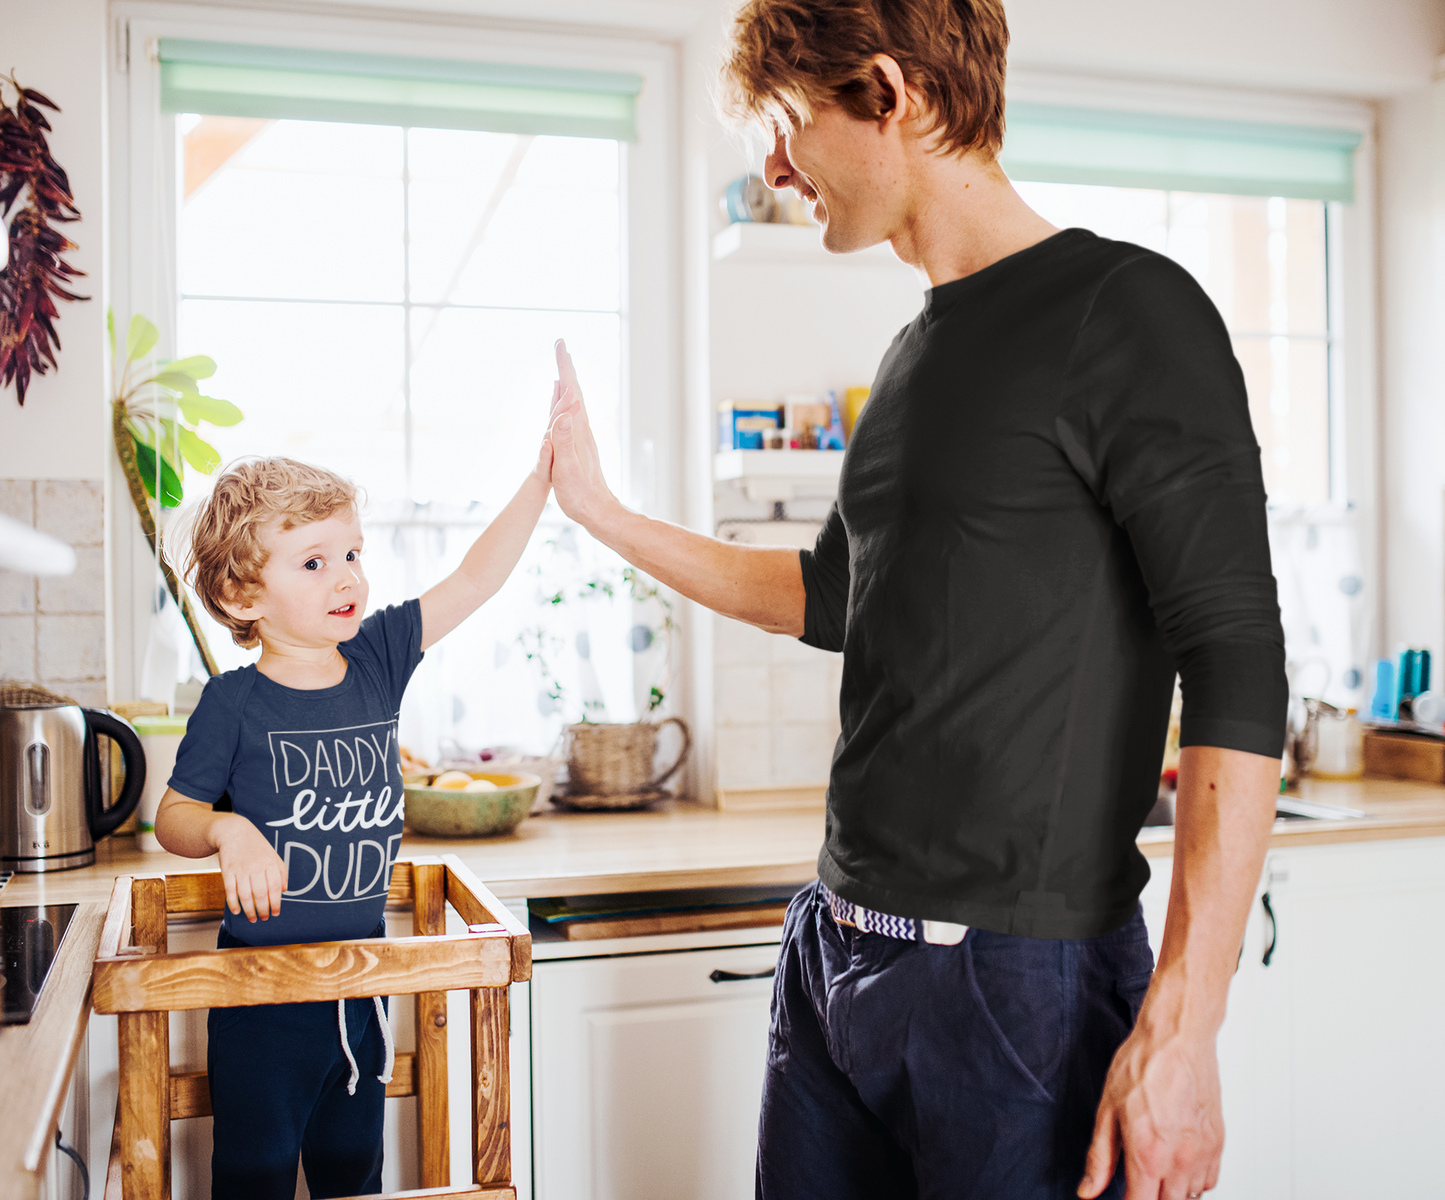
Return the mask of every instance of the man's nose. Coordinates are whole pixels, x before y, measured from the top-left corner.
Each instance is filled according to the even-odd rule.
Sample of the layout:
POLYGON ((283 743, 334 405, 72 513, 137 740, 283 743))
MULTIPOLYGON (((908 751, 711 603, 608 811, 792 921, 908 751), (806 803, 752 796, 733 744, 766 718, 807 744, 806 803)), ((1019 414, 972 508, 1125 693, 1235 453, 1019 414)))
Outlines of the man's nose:
POLYGON ((774 147, 766 157, 764 167, 764 179, 768 186, 776 191, 789 187, 793 176, 793 167, 788 156, 784 136, 780 133, 775 136, 774 147))

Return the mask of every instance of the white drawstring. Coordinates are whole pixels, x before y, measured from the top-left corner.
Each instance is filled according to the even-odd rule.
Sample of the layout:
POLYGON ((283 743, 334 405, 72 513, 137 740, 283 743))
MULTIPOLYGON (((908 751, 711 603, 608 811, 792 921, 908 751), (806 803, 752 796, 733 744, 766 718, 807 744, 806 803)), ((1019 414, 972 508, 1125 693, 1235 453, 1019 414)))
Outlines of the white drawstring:
POLYGON ((354 1095, 359 1076, 359 1068, 348 1041, 345 1007, 345 1000, 341 998, 338 1002, 338 1023, 342 1047, 351 1069, 347 1089, 349 1095, 354 1095))
MULTIPOLYGON (((394 1038, 388 1022, 385 1009, 379 997, 373 997, 373 1002, 380 1027, 384 1045, 384 1064, 382 1073, 376 1078, 384 1084, 389 1084, 392 1080, 395 1057, 394 1038)), ((344 999, 338 1001, 338 1026, 342 1047, 351 1069, 347 1087, 348 1095, 354 1095, 359 1076, 359 1068, 349 1043, 346 1020, 345 1003, 344 999)))
POLYGON ((389 1084, 392 1080, 395 1055, 395 1046, 392 1032, 390 1028, 385 1009, 379 997, 373 997, 373 1001, 380 1026, 384 1043, 385 1055, 383 1073, 377 1077, 384 1084, 389 1084))

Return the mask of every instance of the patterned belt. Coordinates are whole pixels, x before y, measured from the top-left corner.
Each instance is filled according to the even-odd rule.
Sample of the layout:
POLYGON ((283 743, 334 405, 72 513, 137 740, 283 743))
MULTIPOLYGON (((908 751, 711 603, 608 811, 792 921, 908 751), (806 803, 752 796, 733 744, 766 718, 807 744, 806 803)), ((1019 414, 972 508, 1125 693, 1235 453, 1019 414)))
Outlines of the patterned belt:
POLYGON ((939 945, 957 945, 962 941, 968 930, 968 926, 955 923, 900 917, 871 910, 839 896, 820 883, 820 889, 836 924, 852 926, 863 932, 875 933, 902 940, 939 945))

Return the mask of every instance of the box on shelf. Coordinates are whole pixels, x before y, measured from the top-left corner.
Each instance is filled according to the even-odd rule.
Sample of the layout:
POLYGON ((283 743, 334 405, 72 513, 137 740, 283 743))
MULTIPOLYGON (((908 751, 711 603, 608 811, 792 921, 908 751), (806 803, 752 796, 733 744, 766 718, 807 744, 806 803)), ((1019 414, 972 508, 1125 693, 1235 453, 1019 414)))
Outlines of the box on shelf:
POLYGON ((782 410, 776 406, 765 406, 757 404, 724 401, 718 407, 718 450, 749 449, 765 449, 767 432, 783 428, 782 410))

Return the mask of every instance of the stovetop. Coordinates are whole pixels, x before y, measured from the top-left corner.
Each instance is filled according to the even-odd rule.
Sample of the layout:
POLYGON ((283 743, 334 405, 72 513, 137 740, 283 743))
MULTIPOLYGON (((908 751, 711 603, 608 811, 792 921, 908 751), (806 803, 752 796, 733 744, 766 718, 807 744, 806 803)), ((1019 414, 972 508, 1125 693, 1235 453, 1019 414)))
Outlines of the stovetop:
POLYGON ((47 976, 76 910, 76 904, 55 905, 0 907, 0 943, 3 947, 3 955, 0 959, 0 984, 3 988, 3 1010, 0 1014, 0 1025, 27 1024, 37 1004, 47 976))

